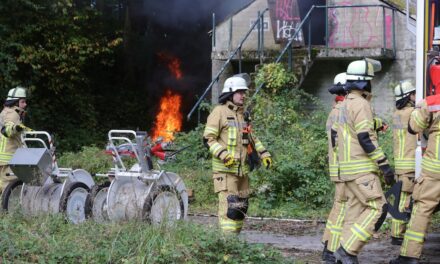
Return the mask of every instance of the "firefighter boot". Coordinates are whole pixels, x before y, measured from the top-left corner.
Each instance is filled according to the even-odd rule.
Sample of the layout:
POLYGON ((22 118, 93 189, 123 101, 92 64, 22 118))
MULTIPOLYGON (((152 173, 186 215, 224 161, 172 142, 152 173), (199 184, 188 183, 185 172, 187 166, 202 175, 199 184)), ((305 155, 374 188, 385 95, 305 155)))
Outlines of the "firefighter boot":
POLYGON ((335 257, 337 261, 337 263, 348 264, 357 264, 359 263, 357 257, 357 256, 347 253, 343 247, 341 246, 334 254, 335 257))
POLYGON ((324 248, 322 254, 322 263, 329 264, 331 264, 336 263, 336 259, 333 252, 327 249, 327 247, 328 241, 325 241, 324 246, 324 248))
POLYGON ((397 257, 399 258, 394 259, 389 262, 391 264, 417 264, 419 263, 419 259, 415 258, 408 257, 402 256, 397 257))
POLYGON ((398 246, 402 245, 403 239, 404 238, 395 237, 391 237, 391 244, 394 245, 400 245, 398 246))

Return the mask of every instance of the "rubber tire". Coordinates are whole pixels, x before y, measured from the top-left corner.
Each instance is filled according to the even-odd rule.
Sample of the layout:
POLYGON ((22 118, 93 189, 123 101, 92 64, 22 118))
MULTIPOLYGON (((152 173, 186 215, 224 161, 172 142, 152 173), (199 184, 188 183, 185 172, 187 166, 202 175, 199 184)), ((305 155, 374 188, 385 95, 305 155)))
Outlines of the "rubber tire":
POLYGON ((181 218, 176 220, 182 220, 184 217, 184 204, 182 199, 175 188, 168 185, 159 185, 147 198, 145 203, 144 204, 143 209, 143 213, 142 215, 144 220, 150 223, 152 222, 150 216, 151 209, 153 205, 154 201, 160 193, 165 192, 171 192, 175 193, 178 199, 180 207, 181 218))
POLYGON ((90 204, 90 213, 89 217, 92 217, 93 219, 93 202, 98 192, 102 190, 102 189, 110 186, 111 182, 107 181, 109 182, 105 182, 102 184, 98 185, 94 185, 91 189, 86 201, 87 204, 90 204))
MULTIPOLYGON (((83 188, 89 192, 85 201, 84 209, 85 217, 86 219, 90 218, 91 214, 91 201, 89 197, 90 195, 90 188, 85 184, 81 182, 75 182, 68 184, 65 188, 60 200, 60 212, 65 214, 67 207, 68 197, 69 199, 71 192, 77 188, 83 188)), ((66 220, 68 220, 67 217, 66 215, 66 220)))
POLYGON ((9 199, 9 197, 14 189, 18 186, 23 184, 23 182, 17 179, 15 179, 8 184, 1 195, 1 206, 2 210, 7 211, 8 211, 9 199))

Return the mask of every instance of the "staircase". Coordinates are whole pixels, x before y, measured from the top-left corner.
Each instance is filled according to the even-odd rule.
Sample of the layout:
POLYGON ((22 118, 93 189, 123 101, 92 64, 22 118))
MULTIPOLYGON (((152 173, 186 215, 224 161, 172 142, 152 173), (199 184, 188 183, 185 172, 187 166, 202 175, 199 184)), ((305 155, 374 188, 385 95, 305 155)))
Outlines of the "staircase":
MULTIPOLYGON (((264 16, 268 9, 258 12, 258 17, 235 50, 231 52, 213 52, 212 58, 219 62, 225 61, 223 66, 213 78, 211 82, 192 109, 187 117, 189 119, 213 86, 224 81, 219 79, 225 77, 223 73, 225 72, 226 68, 232 69, 232 61, 238 66, 238 73, 242 73, 242 66, 243 56, 248 61, 253 61, 255 64, 255 73, 263 63, 267 63, 272 62, 285 64, 287 68, 293 72, 297 78, 299 86, 301 86, 312 67, 316 59, 355 59, 364 57, 368 57, 384 59, 394 59, 396 55, 394 19, 396 9, 391 7, 380 5, 354 5, 350 6, 344 5, 342 6, 312 6, 294 32, 290 37, 290 41, 283 47, 281 52, 278 50, 264 50, 264 32, 261 34, 263 26, 264 16), (311 46, 311 27, 312 19, 311 14, 315 9, 344 8, 368 8, 370 7, 377 7, 382 8, 384 17, 386 9, 392 11, 392 45, 387 46, 385 30, 385 24, 383 24, 383 46, 371 48, 359 47, 346 48, 346 47, 339 48, 332 46, 330 47, 329 41, 323 46, 311 46), (248 38, 251 32, 258 30, 258 47, 253 51, 242 51, 243 44, 248 38), (307 25, 309 27, 308 36, 304 36, 304 39, 308 39, 305 46, 300 48, 292 46, 295 40, 307 25)), ((330 40, 329 27, 329 20, 326 23, 326 34, 325 39, 330 40)), ((262 85, 256 88, 255 96, 263 86, 262 85)), ((382 22, 385 23, 385 17, 382 22)))

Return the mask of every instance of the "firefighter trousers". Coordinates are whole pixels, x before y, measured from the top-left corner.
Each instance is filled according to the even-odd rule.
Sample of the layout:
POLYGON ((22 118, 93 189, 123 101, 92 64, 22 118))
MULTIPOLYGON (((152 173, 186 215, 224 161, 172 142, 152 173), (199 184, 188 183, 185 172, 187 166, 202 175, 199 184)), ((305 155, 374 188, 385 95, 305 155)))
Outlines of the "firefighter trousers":
MULTIPOLYGON (((402 182, 402 188, 400 196, 399 207, 399 211, 402 212, 409 208, 411 197, 414 187, 414 173, 408 174, 398 175, 398 180, 402 182)), ((407 223, 408 222, 392 218, 391 223, 391 236, 397 238, 403 238, 407 227, 407 223)))
POLYGON ((330 252, 335 252, 339 246, 346 210, 346 206, 347 198, 344 191, 345 187, 344 182, 335 182, 335 189, 334 200, 333 205, 328 217, 322 240, 323 244, 327 241, 327 250, 332 251, 330 252))
POLYGON ((347 205, 347 210, 344 222, 341 240, 341 245, 349 254, 358 255, 364 246, 374 233, 375 227, 382 213, 383 208, 386 202, 381 186, 380 179, 376 174, 370 173, 354 180, 345 182, 345 191, 348 198, 347 205))
POLYGON ((249 192, 249 179, 247 175, 241 176, 225 173, 214 173, 213 180, 214 178, 214 190, 218 195, 219 202, 218 213, 219 223, 220 227, 224 233, 233 233, 237 234, 240 233, 243 226, 245 216, 247 212, 249 192))
POLYGON ((432 178, 422 172, 421 178, 417 179, 412 196, 414 201, 411 217, 406 230, 401 248, 400 255, 415 258, 420 258, 428 226, 432 215, 440 200, 440 179, 432 178))
POLYGON ((1 165, 0 168, 0 193, 4 192, 3 191, 10 182, 16 179, 17 179, 17 177, 13 175, 11 176, 7 176, 8 174, 12 174, 12 172, 9 166, 7 165, 1 165))

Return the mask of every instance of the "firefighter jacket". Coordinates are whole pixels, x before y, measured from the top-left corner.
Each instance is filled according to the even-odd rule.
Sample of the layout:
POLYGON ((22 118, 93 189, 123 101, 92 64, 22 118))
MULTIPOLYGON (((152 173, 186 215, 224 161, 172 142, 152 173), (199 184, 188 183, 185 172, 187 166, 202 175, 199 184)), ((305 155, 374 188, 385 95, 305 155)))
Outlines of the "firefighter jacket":
POLYGON ((22 117, 24 110, 16 106, 12 107, 5 107, 0 114, 1 131, 0 138, 0 165, 7 165, 12 156, 19 147, 22 147, 23 143, 21 137, 21 133, 16 130, 16 126, 22 123, 22 117))
POLYGON ((244 130, 248 126, 244 119, 243 108, 235 105, 228 100, 225 104, 216 106, 208 117, 207 123, 203 135, 204 141, 207 146, 212 156, 212 162, 213 172, 229 173, 241 176, 246 175, 249 171, 249 166, 247 162, 248 158, 247 148, 249 143, 253 143, 253 144, 261 159, 270 156, 269 152, 264 147, 262 143, 251 133, 245 135, 244 130), (225 167, 223 161, 228 154, 230 154, 234 157, 235 161, 234 165, 230 168, 225 167), (246 137, 250 138, 247 141, 246 137))
POLYGON ((337 127, 337 121, 339 114, 339 108, 343 101, 338 101, 333 107, 328 116, 326 124, 326 129, 328 141, 328 153, 329 169, 330 181, 339 181, 338 162, 338 149, 336 143, 335 130, 332 130, 332 127, 337 127))
POLYGON ((411 134, 420 133, 426 129, 429 136, 427 147, 424 153, 422 161, 422 174, 428 174, 433 177, 440 178, 440 107, 440 95, 432 95, 434 96, 429 96, 424 100, 417 104, 416 108, 411 115, 408 130, 411 134))
POLYGON ((408 124, 412 111, 413 113, 414 107, 410 104, 408 104, 403 108, 395 111, 393 118, 393 128, 394 152, 395 170, 396 174, 401 175, 415 172, 415 152, 417 141, 417 136, 412 134, 408 133, 408 124))
POLYGON ((338 154, 340 173, 340 179, 344 181, 351 181, 371 173, 377 173, 379 168, 378 165, 384 165, 388 164, 387 158, 380 147, 378 146, 377 135, 374 129, 373 113, 370 103, 362 95, 362 91, 356 90, 352 90, 341 104, 338 121, 336 128, 337 130, 338 154))

